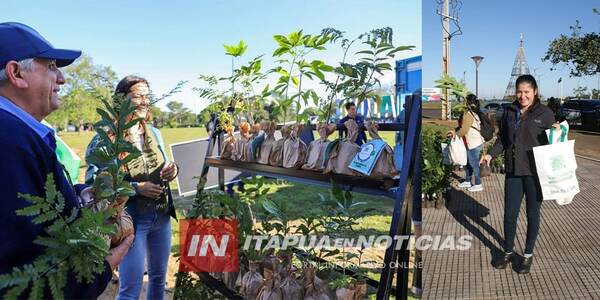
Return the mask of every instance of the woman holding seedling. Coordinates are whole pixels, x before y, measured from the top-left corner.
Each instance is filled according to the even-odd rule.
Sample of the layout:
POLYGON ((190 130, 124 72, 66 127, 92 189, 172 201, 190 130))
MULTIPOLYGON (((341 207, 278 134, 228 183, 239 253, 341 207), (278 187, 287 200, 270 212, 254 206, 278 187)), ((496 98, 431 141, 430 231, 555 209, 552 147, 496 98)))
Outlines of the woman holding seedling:
MULTIPOLYGON (((164 295, 167 267, 170 249, 171 235, 170 216, 176 218, 171 192, 167 184, 177 176, 178 168, 174 163, 168 162, 162 137, 159 130, 150 125, 151 116, 150 111, 150 92, 149 85, 146 79, 135 76, 127 76, 120 81, 116 88, 115 97, 124 97, 135 105, 135 110, 130 119, 141 119, 138 123, 126 131, 124 138, 140 151, 141 155, 125 163, 126 178, 135 188, 136 194, 128 199, 126 210, 132 217, 136 236, 133 245, 119 267, 120 282, 119 293, 117 299, 139 299, 146 264, 149 278, 146 299, 162 299, 164 295)), ((90 163, 86 175, 86 182, 93 182, 95 176, 102 167, 90 163)), ((86 152, 86 157, 91 154, 98 145, 101 139, 97 135, 90 143, 86 152)))
POLYGON ((542 193, 536 171, 532 148, 538 146, 548 144, 545 130, 552 127, 557 128, 553 112, 540 102, 536 80, 530 75, 522 75, 516 79, 516 101, 505 110, 502 119, 500 134, 495 143, 488 153, 482 157, 481 163, 489 164, 494 157, 504 152, 506 171, 505 181, 504 210, 504 255, 491 263, 498 269, 505 269, 516 257, 514 250, 514 242, 521 203, 524 195, 526 200, 527 230, 523 261, 514 268, 520 274, 529 273, 533 260, 533 250, 539 231, 542 201, 542 193))

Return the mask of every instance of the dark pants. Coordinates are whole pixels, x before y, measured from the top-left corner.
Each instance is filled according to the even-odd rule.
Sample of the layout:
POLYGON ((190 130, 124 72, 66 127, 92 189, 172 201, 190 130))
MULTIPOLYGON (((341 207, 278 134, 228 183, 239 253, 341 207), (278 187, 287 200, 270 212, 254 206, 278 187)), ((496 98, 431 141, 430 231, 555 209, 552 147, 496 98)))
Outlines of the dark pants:
POLYGON ((542 196, 541 189, 539 185, 539 180, 533 176, 514 176, 507 174, 505 178, 505 201, 504 224, 504 238, 505 236, 504 247, 506 252, 512 252, 514 247, 514 242, 517 226, 517 222, 522 200, 524 195, 526 199, 527 229, 525 254, 533 254, 533 249, 539 232, 540 216, 540 211, 542 203, 542 196))

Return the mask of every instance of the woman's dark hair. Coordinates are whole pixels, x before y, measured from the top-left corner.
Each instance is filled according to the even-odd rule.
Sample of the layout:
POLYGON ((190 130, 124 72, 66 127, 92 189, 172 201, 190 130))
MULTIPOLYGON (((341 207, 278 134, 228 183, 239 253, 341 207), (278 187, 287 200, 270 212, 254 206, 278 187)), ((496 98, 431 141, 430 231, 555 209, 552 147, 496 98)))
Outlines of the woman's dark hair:
MULTIPOLYGON (((134 75, 129 75, 120 80, 115 89, 114 95, 117 96, 124 97, 131 91, 131 87, 139 83, 143 83, 150 87, 148 82, 145 78, 134 75)), ((153 117, 149 109, 146 116, 146 118, 142 121, 146 122, 150 121, 153 117)))
POLYGON ((466 104, 468 108, 469 109, 474 112, 476 113, 480 111, 480 102, 474 94, 468 94, 466 98, 466 104))
POLYGON ((515 84, 515 94, 517 90, 519 85, 523 83, 527 83, 531 85, 534 88, 535 92, 534 103, 532 104, 536 104, 540 102, 538 91, 538 87, 537 83, 535 79, 532 75, 526 74, 518 77, 515 84))
POLYGON ((115 90, 115 95, 120 95, 123 97, 128 94, 131 90, 131 87, 139 83, 145 83, 149 88, 149 84, 148 81, 144 78, 137 76, 133 75, 129 75, 121 79, 121 80, 117 85, 116 89, 115 90))
POLYGON ((351 108, 352 106, 356 106, 357 105, 353 102, 349 102, 345 104, 345 109, 347 110, 351 108))

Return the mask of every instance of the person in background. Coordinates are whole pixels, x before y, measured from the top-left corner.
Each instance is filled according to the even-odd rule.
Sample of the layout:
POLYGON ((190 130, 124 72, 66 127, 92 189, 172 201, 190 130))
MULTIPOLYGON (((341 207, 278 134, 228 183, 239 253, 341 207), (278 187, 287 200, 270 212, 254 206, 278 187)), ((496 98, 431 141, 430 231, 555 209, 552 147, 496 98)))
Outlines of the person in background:
MULTIPOLYGON (((17 194, 22 193, 41 197, 45 196, 45 184, 48 176, 52 175, 55 181, 55 188, 63 196, 65 203, 63 210, 65 215, 69 215, 73 208, 79 207, 80 197, 91 198, 91 188, 84 185, 71 185, 56 154, 56 143, 54 130, 40 122, 60 106, 59 90, 66 80, 60 68, 69 65, 81 55, 81 51, 60 49, 55 48, 34 29, 24 24, 12 22, 0 23, 0 129, 0 164, 3 168, 0 177, 1 186, 0 193, 0 241, 0 276, 12 272, 14 268, 30 264, 44 252, 45 246, 33 242, 37 237, 44 234, 49 224, 34 224, 30 217, 18 216, 15 211, 32 205, 17 194)), ((129 236, 118 246, 110 250, 110 255, 105 258, 103 272, 90 282, 79 283, 72 273, 66 279, 66 286, 63 292, 66 299, 95 299, 103 292, 112 277, 112 273, 128 250, 133 240, 133 236, 129 236)), ((42 298, 47 299, 51 298, 49 289, 42 292, 42 298)), ((0 288, 0 298, 4 298, 6 291, 0 288)))
MULTIPOLYGON (((119 268, 119 293, 117 299, 139 299, 142 287, 146 262, 148 267, 148 286, 146 299, 163 299, 165 292, 166 275, 171 242, 171 225, 170 217, 176 218, 172 195, 168 185, 177 176, 178 168, 173 162, 168 162, 162 137, 159 130, 151 126, 150 101, 150 88, 146 79, 136 76, 127 76, 118 83, 115 92, 115 96, 126 97, 135 105, 136 109, 131 117, 141 119, 137 126, 131 127, 125 135, 125 140, 131 143, 141 152, 140 156, 126 163, 125 167, 127 174, 126 178, 135 188, 136 194, 129 199, 125 208, 132 218, 135 230, 135 238, 133 246, 124 258, 119 268)), ((86 175, 86 182, 93 182, 95 174, 104 167, 89 163, 86 175)), ((92 154, 101 139, 97 136, 89 144, 86 153, 86 157, 92 154)))
POLYGON ((466 99, 466 104, 467 108, 459 120, 459 125, 455 131, 448 132, 448 137, 452 139, 456 133, 464 142, 467 150, 467 164, 465 172, 465 179, 458 186, 462 188, 466 188, 471 192, 476 192, 483 191, 483 187, 480 174, 479 161, 485 140, 481 134, 481 121, 478 114, 480 111, 480 103, 476 96, 472 94, 469 94, 466 99), (474 179, 474 185, 472 185, 472 179, 474 179))
POLYGON ((347 114, 345 117, 338 121, 338 124, 344 125, 343 124, 350 119, 352 119, 356 122, 360 129, 357 138, 358 139, 354 142, 360 146, 364 143, 367 142, 367 138, 365 133, 363 129, 362 131, 362 127, 364 124, 364 118, 356 112, 356 104, 352 102, 345 103, 345 107, 347 114))
POLYGON ((491 263, 496 269, 504 269, 515 260, 514 243, 516 232, 517 222, 523 196, 526 200, 527 229, 524 253, 524 260, 516 266, 516 271, 521 274, 529 273, 533 260, 533 251, 539 230, 542 201, 542 193, 536 170, 532 147, 549 144, 545 131, 552 127, 560 129, 555 120, 553 112, 540 102, 537 83, 534 77, 530 75, 520 75, 516 81, 516 100, 503 112, 499 136, 487 155, 482 156, 481 163, 489 164, 492 159, 503 152, 506 166, 504 200, 504 255, 491 263))

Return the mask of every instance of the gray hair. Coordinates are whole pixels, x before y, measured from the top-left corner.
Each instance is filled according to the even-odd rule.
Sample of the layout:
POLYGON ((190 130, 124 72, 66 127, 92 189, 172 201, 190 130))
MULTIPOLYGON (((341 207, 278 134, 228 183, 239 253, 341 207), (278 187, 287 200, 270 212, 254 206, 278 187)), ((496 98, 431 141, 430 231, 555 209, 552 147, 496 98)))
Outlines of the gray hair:
MULTIPOLYGON (((27 58, 29 59, 24 59, 17 62, 20 68, 21 68, 27 71, 31 71, 33 68, 34 59, 32 58, 27 58)), ((8 80, 8 76, 6 74, 5 66, 1 66, 3 67, 0 71, 0 86, 4 85, 8 80)))

